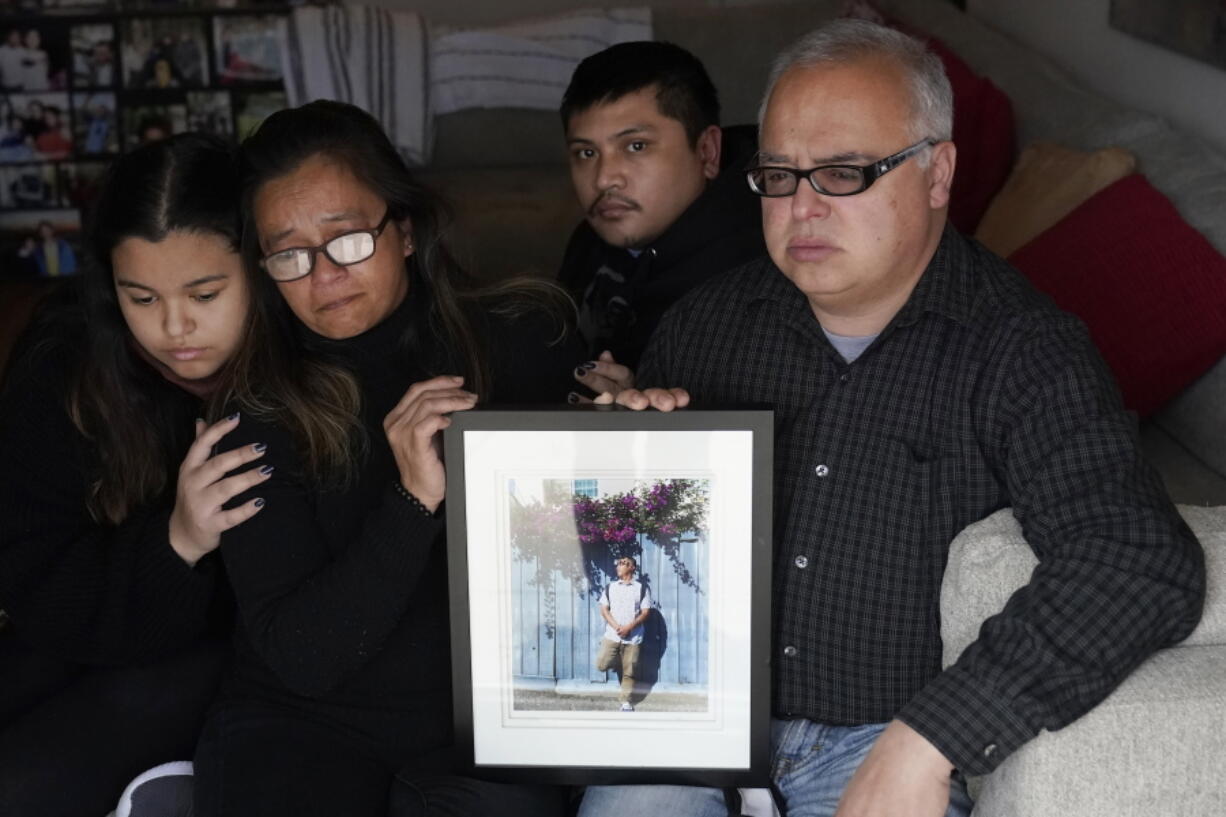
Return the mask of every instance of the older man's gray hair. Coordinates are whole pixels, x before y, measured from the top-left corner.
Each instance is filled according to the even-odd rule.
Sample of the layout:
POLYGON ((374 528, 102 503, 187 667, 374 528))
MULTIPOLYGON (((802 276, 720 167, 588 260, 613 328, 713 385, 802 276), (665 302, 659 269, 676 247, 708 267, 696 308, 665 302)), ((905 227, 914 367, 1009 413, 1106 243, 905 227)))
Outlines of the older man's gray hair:
MULTIPOLYGON (((952 134, 953 94, 942 63, 922 42, 897 30, 864 20, 847 18, 836 20, 802 37, 781 53, 774 61, 759 110, 759 128, 763 124, 768 103, 776 83, 788 70, 824 64, 842 64, 868 57, 884 57, 892 59, 901 67, 910 86, 912 116, 908 136, 911 142, 929 138, 939 141, 949 140, 952 134)), ((925 165, 928 155, 926 151, 918 158, 925 165)))

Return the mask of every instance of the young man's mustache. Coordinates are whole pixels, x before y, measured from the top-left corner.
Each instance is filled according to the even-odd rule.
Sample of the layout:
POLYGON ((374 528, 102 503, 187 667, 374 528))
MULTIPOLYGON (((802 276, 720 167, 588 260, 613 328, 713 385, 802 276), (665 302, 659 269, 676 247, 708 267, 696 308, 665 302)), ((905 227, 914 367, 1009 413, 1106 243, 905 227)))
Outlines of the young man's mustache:
POLYGON ((592 216, 596 215, 596 211, 603 206, 610 203, 614 203, 620 206, 635 210, 641 209, 637 202, 633 200, 617 194, 609 192, 602 195, 588 208, 588 215, 592 216))

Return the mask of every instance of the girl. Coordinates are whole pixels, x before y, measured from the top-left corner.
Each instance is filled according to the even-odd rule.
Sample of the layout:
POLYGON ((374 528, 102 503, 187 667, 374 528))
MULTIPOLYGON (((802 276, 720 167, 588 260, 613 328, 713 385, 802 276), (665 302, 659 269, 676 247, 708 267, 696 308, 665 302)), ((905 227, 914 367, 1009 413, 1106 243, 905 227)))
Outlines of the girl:
POLYGON ((9 617, 0 644, 0 814, 107 813, 131 777, 160 762, 189 755, 228 652, 224 645, 232 604, 215 550, 221 531, 259 512, 258 500, 224 512, 221 503, 267 478, 258 469, 227 479, 222 475, 262 456, 250 447, 211 458, 211 448, 239 422, 234 417, 207 425, 196 417, 217 416, 224 397, 214 387, 252 329, 248 285, 240 259, 237 173, 232 149, 206 136, 182 135, 119 158, 106 180, 88 238, 90 259, 75 288, 42 311, 15 355, 0 400, 0 606, 9 617))

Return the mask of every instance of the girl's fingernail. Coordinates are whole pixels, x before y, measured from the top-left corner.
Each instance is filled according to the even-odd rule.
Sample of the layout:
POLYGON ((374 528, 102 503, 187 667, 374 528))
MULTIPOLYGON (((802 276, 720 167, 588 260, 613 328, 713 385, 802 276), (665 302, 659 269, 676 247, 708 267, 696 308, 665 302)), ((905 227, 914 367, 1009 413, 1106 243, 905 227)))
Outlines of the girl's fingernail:
POLYGON ((262 453, 267 450, 267 445, 263 443, 257 443, 252 446, 254 451, 257 453, 262 453))
POLYGON ((238 419, 240 415, 238 411, 225 418, 229 421, 234 421, 238 419))
POLYGON ((594 361, 590 361, 581 365, 581 369, 582 368, 589 371, 597 367, 597 363, 594 361))
POLYGON ((256 498, 254 501, 255 506, 258 508, 262 508, 265 504, 265 500, 262 498, 256 498))
POLYGON ((574 369, 574 375, 577 377, 581 377, 585 376, 588 370, 584 368, 581 364, 574 369))
POLYGON ((572 405, 578 404, 579 400, 579 395, 574 392, 570 392, 567 396, 567 402, 572 405))
POLYGON ((259 474, 266 476, 271 474, 274 470, 274 466, 270 465, 263 465, 259 470, 259 474))

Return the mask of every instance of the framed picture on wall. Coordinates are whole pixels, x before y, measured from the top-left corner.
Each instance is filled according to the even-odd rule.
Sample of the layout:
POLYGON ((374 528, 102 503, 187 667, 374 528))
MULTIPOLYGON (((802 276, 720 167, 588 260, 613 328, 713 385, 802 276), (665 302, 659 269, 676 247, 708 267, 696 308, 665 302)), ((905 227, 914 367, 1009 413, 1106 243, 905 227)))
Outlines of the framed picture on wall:
POLYGON ((73 148, 68 94, 61 92, 45 93, 23 93, 0 96, 0 163, 54 160, 68 158, 73 148))
POLYGON ((484 410, 456 413, 446 433, 448 545, 457 744, 473 776, 574 784, 663 782, 723 786, 765 785, 769 750, 769 628, 772 413, 764 410, 688 410, 672 413, 570 407, 533 410, 484 410))
POLYGON ((0 168, 0 209, 40 209, 60 207, 60 197, 58 181, 55 166, 51 164, 25 164, 0 168))
POLYGON ((281 51, 285 36, 285 18, 277 15, 256 16, 217 16, 213 18, 215 50, 215 74, 221 84, 280 81, 282 77, 281 51))
POLYGON ((177 17, 128 19, 124 21, 122 61, 124 74, 124 87, 130 89, 157 89, 199 87, 208 84, 207 47, 204 18, 183 16, 177 17))
POLYGON ((102 91, 98 92, 78 92, 73 94, 74 122, 74 131, 77 153, 83 155, 113 154, 119 150, 119 133, 116 98, 113 92, 102 91))
POLYGON ((79 89, 86 88, 110 88, 114 86, 117 60, 114 24, 107 22, 76 25, 71 28, 72 72, 72 86, 79 89))
POLYGON ((171 103, 125 106, 122 110, 125 149, 130 150, 140 145, 188 130, 188 112, 186 104, 178 102, 171 103))
POLYGON ((6 91, 36 93, 66 89, 71 52, 69 31, 62 22, 45 18, 5 21, 0 26, 0 83, 6 91))

